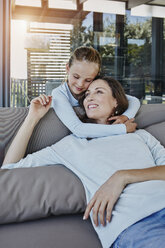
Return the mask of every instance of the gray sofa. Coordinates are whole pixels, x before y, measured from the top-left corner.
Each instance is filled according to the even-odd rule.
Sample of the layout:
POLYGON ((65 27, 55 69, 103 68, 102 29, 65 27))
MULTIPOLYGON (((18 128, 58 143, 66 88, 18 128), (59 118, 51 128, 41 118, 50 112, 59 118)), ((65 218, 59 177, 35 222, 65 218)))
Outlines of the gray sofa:
MULTIPOLYGON (((62 165, 44 167, 6 170, 0 170, 0 193, 1 197, 0 206, 0 248, 62 248, 66 247, 71 248, 101 248, 100 242, 91 224, 90 220, 83 221, 83 214, 86 204, 84 189, 79 179, 70 171, 62 165)), ((46 116, 38 123, 29 142, 26 153, 32 153, 56 142, 65 136, 69 134, 69 130, 63 125, 56 115, 53 109, 50 109, 46 116)), ((0 164, 1 166, 6 151, 16 131, 19 127, 27 114, 29 108, 0 108, 0 164)), ((138 128, 144 128, 156 137, 165 146, 165 104, 150 105, 142 105, 136 117, 136 121, 138 124, 138 128)))

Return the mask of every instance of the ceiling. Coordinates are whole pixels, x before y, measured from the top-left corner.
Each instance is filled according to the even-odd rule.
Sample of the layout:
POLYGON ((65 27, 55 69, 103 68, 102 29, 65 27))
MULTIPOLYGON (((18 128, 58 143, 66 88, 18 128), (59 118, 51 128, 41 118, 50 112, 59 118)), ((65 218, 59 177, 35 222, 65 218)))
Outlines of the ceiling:
MULTIPOLYGON (((12 2, 12 19, 24 19, 32 21, 48 22, 61 23, 61 21, 65 24, 74 24, 79 18, 84 19, 85 17, 89 12, 87 11, 83 11, 83 3, 87 1, 88 0, 65 0, 65 2, 69 2, 73 4, 76 4, 77 8, 78 9, 69 9, 49 8, 49 1, 54 1, 52 0, 20 0, 11 0, 12 2), (38 1, 39 3, 40 1, 40 7, 28 6, 26 6, 28 5, 30 1, 34 3, 38 1), (16 4, 20 1, 28 3, 27 5, 26 4, 22 5, 16 4)), ((112 0, 110 1, 125 2, 126 4, 126 9, 131 9, 135 7, 139 6, 143 4, 160 6, 164 6, 165 8, 165 0, 112 0)), ((95 0, 92 1, 95 2, 95 0)), ((111 0, 106 0, 109 1, 111 0)))
POLYGON ((151 5, 150 4, 158 6, 165 6, 165 1, 163 0, 128 0, 124 2, 127 2, 127 8, 130 9, 134 7, 138 6, 142 4, 147 4, 151 5))
MULTIPOLYGON (((111 1, 115 1, 126 2, 127 6, 128 9, 138 6, 142 4, 147 4, 151 5, 150 4, 158 6, 165 6, 165 0, 109 0, 111 1)), ((79 2, 83 3, 84 2, 88 0, 79 0, 79 2)))

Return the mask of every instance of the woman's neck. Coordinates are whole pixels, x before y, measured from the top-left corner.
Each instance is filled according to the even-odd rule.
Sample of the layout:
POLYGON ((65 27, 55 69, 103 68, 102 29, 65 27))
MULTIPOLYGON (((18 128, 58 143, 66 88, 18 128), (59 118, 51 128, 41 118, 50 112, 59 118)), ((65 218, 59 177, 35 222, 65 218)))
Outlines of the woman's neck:
POLYGON ((107 118, 105 119, 100 119, 96 120, 96 123, 99 124, 109 124, 107 120, 107 118))

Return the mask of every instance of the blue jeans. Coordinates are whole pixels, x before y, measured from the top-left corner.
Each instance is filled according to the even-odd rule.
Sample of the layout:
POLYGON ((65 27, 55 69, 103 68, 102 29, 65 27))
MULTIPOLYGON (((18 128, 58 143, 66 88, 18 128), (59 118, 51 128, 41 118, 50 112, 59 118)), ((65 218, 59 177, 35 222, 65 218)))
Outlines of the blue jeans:
POLYGON ((129 227, 121 233, 111 247, 114 248, 165 248, 165 208, 141 220, 129 227))

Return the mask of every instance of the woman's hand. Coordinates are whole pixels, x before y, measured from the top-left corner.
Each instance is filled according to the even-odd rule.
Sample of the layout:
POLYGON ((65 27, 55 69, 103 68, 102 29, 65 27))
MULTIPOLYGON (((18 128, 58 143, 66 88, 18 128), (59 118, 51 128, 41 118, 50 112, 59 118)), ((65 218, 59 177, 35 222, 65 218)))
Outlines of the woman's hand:
POLYGON ((93 220, 96 226, 98 225, 98 216, 99 214, 100 222, 103 226, 104 224, 105 214, 106 212, 106 222, 110 222, 112 211, 114 207, 115 203, 116 203, 125 187, 129 184, 140 182, 143 182, 153 180, 165 180, 165 165, 159 165, 161 166, 157 166, 141 169, 122 170, 118 171, 111 176, 99 189, 88 204, 84 214, 84 218, 82 219, 87 219, 89 216, 90 212, 93 207, 93 220))
POLYGON ((114 116, 109 118, 108 121, 115 121, 111 124, 120 124, 124 123, 129 120, 127 116, 123 115, 119 115, 121 116, 114 116))
POLYGON ((98 214, 99 216, 100 222, 104 227, 105 223, 105 212, 106 214, 106 222, 110 222, 113 208, 116 202, 117 201, 126 185, 124 174, 122 171, 118 171, 112 175, 96 192, 95 194, 88 204, 86 209, 84 215, 83 219, 87 219, 89 216, 91 209, 93 212, 93 220, 96 226, 98 226, 98 214))
POLYGON ((52 97, 51 96, 47 96, 44 94, 43 94, 38 97, 34 98, 31 102, 29 110, 29 112, 28 116, 36 120, 40 120, 48 111, 51 105, 52 99, 52 97))

